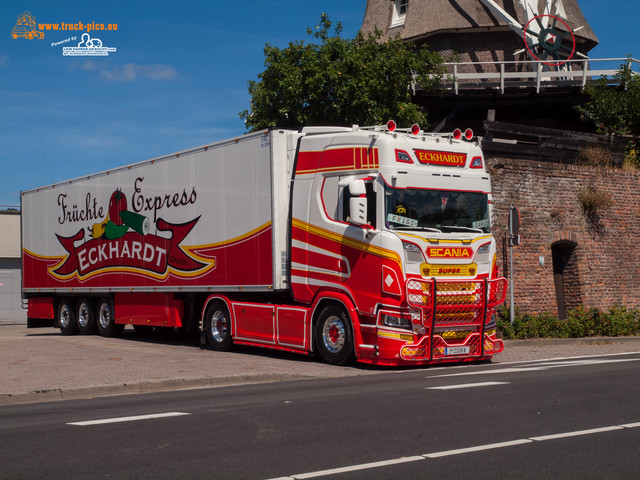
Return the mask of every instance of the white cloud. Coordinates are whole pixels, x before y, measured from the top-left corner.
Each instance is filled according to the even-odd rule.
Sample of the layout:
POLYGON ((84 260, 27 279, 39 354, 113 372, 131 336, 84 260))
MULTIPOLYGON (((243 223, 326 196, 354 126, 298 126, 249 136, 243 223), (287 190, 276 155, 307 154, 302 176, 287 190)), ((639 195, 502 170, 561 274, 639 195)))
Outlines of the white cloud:
POLYGON ((4 66, 9 58, 8 56, 2 55, 0 52, 0 67, 4 66))
POLYGON ((106 81, 129 82, 139 79, 164 80, 173 78, 178 74, 177 70, 171 66, 163 64, 147 65, 139 65, 131 63, 110 68, 102 66, 89 61, 84 64, 92 63, 82 68, 86 70, 100 69, 100 77, 106 81))
POLYGON ((92 60, 87 60, 79 67, 83 70, 94 70, 102 67, 103 64, 95 62, 92 60))
POLYGON ((145 65, 139 64, 129 63, 122 65, 110 65, 106 62, 98 62, 88 59, 80 65, 74 64, 73 69, 79 68, 85 71, 98 71, 101 78, 106 81, 123 82, 130 82, 141 79, 158 80, 166 80, 171 79, 178 75, 177 70, 172 66, 164 64, 145 65))

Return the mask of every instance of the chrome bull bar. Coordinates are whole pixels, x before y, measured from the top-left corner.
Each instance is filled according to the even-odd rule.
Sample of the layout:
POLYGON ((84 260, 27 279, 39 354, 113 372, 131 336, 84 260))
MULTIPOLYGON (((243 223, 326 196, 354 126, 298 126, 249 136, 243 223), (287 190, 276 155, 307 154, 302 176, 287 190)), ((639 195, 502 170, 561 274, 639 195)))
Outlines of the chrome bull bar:
POLYGON ((451 356, 474 357, 482 358, 485 354, 485 334, 487 321, 491 318, 497 306, 504 302, 506 295, 506 278, 467 280, 439 280, 433 279, 409 279, 406 284, 407 301, 410 306, 421 310, 421 322, 429 334, 415 344, 405 345, 401 351, 401 356, 405 358, 404 353, 413 360, 429 361, 446 357, 448 345, 443 338, 434 334, 438 330, 448 329, 457 330, 473 329, 474 333, 469 334, 465 346, 469 346, 468 353, 451 356))

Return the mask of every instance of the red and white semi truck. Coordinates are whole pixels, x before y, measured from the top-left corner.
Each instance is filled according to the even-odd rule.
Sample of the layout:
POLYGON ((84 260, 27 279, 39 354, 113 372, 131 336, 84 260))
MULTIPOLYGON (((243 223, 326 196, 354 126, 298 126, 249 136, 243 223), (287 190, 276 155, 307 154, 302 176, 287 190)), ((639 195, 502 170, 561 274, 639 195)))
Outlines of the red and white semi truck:
POLYGON ((504 301, 506 281, 498 276, 495 241, 491 234, 491 184, 478 143, 455 134, 437 135, 422 133, 417 126, 400 131, 391 121, 386 127, 308 127, 297 131, 277 129, 263 131, 28 191, 21 193, 23 294, 28 300, 28 325, 49 324, 68 334, 118 335, 125 325, 186 328, 200 331, 213 349, 226 350, 233 343, 318 355, 331 364, 341 364, 353 360, 380 365, 401 365, 489 358, 503 350, 503 342, 497 338, 493 310, 504 301))

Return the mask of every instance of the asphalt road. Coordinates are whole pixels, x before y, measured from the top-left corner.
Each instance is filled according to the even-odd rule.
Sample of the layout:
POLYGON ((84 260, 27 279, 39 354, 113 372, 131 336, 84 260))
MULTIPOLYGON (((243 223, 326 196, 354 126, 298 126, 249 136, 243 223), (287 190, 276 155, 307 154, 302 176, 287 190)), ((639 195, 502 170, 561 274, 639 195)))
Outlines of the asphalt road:
POLYGON ((0 407, 0 479, 33 478, 203 478, 214 479, 325 478, 346 479, 405 478, 581 478, 639 478, 640 467, 640 354, 619 355, 498 365, 493 364, 400 371, 368 376, 289 382, 0 407))

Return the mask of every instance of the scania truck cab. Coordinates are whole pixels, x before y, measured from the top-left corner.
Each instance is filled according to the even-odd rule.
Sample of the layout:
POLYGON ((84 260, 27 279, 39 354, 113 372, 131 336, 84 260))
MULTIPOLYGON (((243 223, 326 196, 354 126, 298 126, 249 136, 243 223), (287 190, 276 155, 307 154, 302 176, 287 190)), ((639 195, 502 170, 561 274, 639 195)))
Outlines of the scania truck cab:
MULTIPOLYGON (((504 301, 506 282, 498 276, 495 239, 491 236, 491 187, 482 152, 470 131, 441 135, 425 134, 417 126, 399 131, 391 121, 386 127, 358 128, 336 135, 335 130, 309 129, 300 140, 294 178, 292 234, 292 290, 297 301, 310 302, 328 292, 339 292, 353 299, 359 328, 354 329, 356 356, 363 361, 381 364, 415 363, 484 358, 502 351, 503 343, 496 336, 493 308, 504 301)), ((342 343, 349 340, 348 326, 335 317, 333 323, 318 334, 329 351, 340 352, 342 343)))

